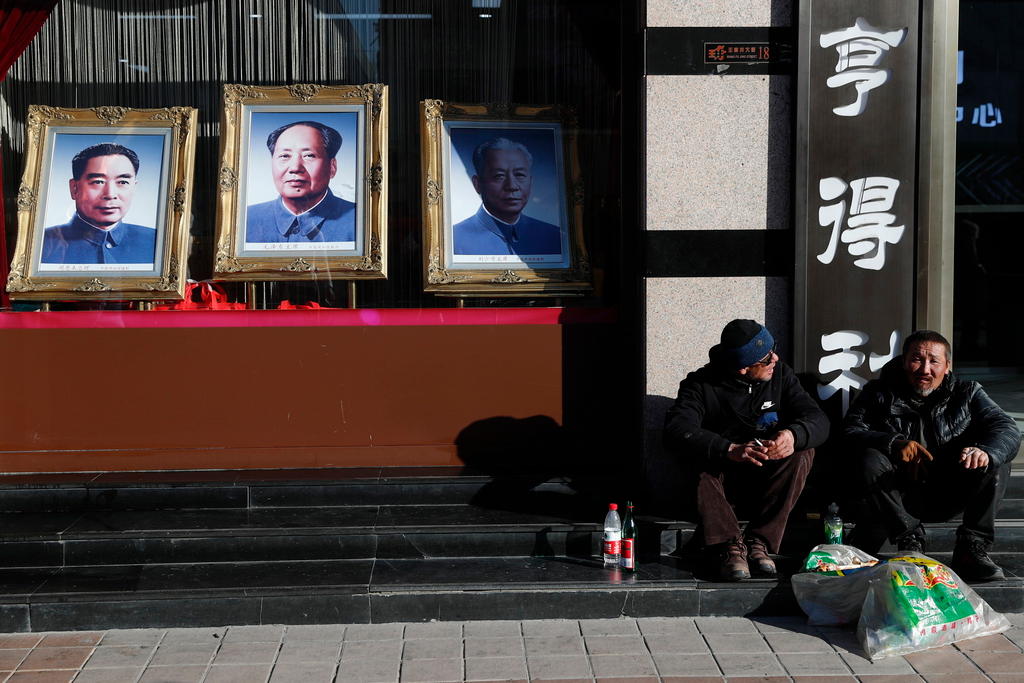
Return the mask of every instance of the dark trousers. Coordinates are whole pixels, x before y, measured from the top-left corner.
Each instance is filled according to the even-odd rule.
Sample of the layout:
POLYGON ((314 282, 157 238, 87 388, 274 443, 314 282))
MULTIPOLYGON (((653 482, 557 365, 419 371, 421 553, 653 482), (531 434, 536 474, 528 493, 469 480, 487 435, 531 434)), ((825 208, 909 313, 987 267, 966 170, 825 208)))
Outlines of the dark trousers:
POLYGON ((740 538, 741 532, 736 514, 729 501, 734 501, 741 513, 747 513, 749 521, 745 530, 746 535, 755 535, 764 540, 770 552, 777 553, 790 514, 803 488, 814 458, 814 448, 797 452, 785 459, 766 462, 760 467, 747 463, 735 463, 727 460, 711 464, 699 473, 697 488, 697 506, 704 534, 705 545, 714 545, 740 538))
POLYGON ((963 516, 957 535, 977 537, 989 543, 993 541, 996 514, 1008 482, 1010 465, 969 470, 959 464, 957 454, 940 454, 928 465, 922 480, 914 482, 883 453, 875 449, 865 449, 852 464, 856 467, 850 479, 859 485, 862 496, 862 508, 858 525, 867 525, 866 535, 874 531, 876 536, 885 535, 893 542, 901 535, 915 528, 922 522, 947 521, 962 512, 963 516))

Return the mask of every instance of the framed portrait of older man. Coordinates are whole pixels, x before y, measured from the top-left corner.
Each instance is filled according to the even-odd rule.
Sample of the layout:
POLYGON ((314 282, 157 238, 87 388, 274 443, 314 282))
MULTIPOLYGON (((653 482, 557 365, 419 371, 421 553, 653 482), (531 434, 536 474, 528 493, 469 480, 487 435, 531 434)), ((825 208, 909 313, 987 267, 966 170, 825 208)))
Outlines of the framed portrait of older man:
POLYGON ((113 106, 81 110, 32 105, 27 113, 25 170, 18 196, 18 239, 6 288, 13 299, 61 299, 180 300, 184 294, 197 111, 193 108, 135 109, 113 106))
POLYGON ((222 279, 244 280, 372 279, 386 277, 386 187, 387 87, 382 85, 325 86, 305 84, 288 86, 225 85, 222 120, 221 157, 215 276, 222 279))
POLYGON ((428 100, 421 104, 424 238, 424 274, 426 291, 457 296, 574 295, 590 290, 590 271, 582 235, 582 193, 574 130, 569 117, 556 107, 517 106, 509 108, 428 100))

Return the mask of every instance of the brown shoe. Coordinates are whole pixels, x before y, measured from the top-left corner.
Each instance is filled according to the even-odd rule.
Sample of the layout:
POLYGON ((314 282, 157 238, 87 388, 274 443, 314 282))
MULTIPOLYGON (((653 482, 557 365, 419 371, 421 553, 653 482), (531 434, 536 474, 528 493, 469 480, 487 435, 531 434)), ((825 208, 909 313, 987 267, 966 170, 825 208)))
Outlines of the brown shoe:
POLYGON ((729 581, 737 581, 750 578, 750 573, 747 561, 747 549, 739 539, 718 545, 719 560, 718 572, 721 579, 729 581))
POLYGON ((762 575, 773 577, 777 575, 777 569, 775 564, 768 554, 766 545, 764 541, 757 537, 749 537, 744 540, 748 550, 748 557, 756 572, 762 575))

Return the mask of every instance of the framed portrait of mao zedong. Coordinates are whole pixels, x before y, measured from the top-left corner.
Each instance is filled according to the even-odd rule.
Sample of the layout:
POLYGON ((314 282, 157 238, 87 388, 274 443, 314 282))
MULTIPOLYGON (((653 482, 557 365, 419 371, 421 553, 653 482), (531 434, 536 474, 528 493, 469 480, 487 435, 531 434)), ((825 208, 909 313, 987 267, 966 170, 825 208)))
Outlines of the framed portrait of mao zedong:
POLYGON ((379 84, 330 86, 302 84, 287 86, 225 85, 223 99, 217 230, 214 271, 216 278, 230 280, 384 279, 386 275, 387 165, 387 87, 379 84))
POLYGON ((117 106, 76 109, 31 105, 26 116, 25 170, 18 194, 18 237, 6 288, 12 299, 55 300, 181 300, 185 289, 197 113, 195 108, 133 109, 117 106))
POLYGON ((555 106, 504 106, 446 103, 435 99, 421 102, 422 197, 424 230, 424 274, 426 291, 455 296, 562 296, 580 294, 590 289, 590 270, 582 235, 582 191, 573 118, 555 106))

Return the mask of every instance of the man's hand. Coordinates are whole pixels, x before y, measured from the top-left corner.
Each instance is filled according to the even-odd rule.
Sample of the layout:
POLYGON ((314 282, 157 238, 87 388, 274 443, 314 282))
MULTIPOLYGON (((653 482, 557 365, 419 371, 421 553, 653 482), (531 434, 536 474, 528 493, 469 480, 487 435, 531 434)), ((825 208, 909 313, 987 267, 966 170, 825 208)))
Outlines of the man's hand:
POLYGON ((899 440, 894 443, 894 450, 900 462, 904 464, 907 472, 911 479, 915 481, 919 479, 925 468, 927 463, 932 461, 933 457, 923 445, 913 440, 899 440))
POLYGON ((762 467, 762 462, 769 459, 766 447, 755 442, 751 441, 744 444, 731 444, 727 452, 726 457, 731 461, 740 463, 745 462, 751 463, 759 467, 762 467))
POLYGON ((790 430, 784 429, 778 432, 772 439, 764 442, 769 460, 777 460, 786 458, 793 454, 795 450, 794 445, 795 440, 793 434, 790 430))
POLYGON ((968 469, 985 468, 989 463, 990 459, 988 453, 976 447, 967 447, 962 450, 960 456, 960 463, 964 468, 968 469))

